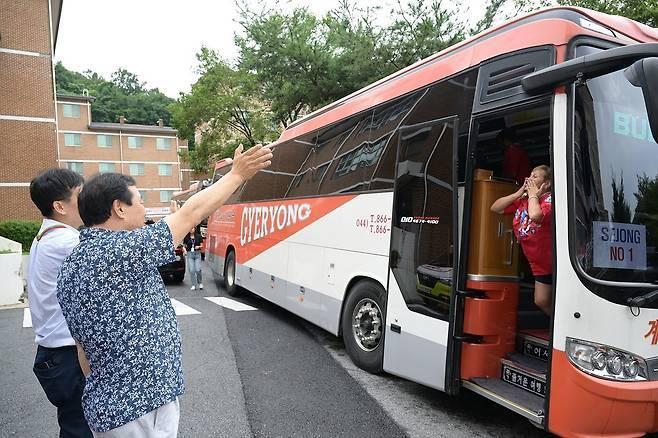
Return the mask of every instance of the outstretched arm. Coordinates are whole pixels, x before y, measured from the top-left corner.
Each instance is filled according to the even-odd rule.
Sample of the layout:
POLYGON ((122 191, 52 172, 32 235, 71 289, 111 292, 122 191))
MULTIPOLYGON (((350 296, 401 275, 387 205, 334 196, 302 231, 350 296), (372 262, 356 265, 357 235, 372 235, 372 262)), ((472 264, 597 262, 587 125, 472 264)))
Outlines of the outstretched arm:
POLYGON ((167 223, 173 235, 174 244, 178 245, 191 228, 195 226, 224 204, 233 193, 242 183, 255 175, 258 171, 267 167, 271 164, 272 153, 269 148, 257 145, 243 153, 243 147, 240 145, 235 152, 231 171, 210 187, 194 195, 177 211, 164 219, 167 223))

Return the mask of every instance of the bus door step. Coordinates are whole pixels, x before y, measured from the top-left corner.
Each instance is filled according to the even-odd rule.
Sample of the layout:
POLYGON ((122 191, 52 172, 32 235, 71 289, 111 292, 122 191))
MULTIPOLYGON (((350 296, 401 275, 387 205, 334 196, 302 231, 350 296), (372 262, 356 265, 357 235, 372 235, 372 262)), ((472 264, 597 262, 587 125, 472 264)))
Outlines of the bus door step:
POLYGON ((536 329, 534 330, 528 329, 518 331, 518 348, 525 356, 543 361, 548 361, 550 350, 549 342, 550 340, 548 330, 536 329))
POLYGON ((505 358, 501 359, 501 378, 504 382, 540 397, 545 397, 546 393, 546 383, 547 363, 540 360, 525 356, 518 353, 512 353, 505 358))
POLYGON ((544 398, 511 385, 498 378, 484 378, 476 377, 469 380, 462 381, 462 386, 474 392, 527 418, 539 427, 543 427, 545 417, 544 410, 544 398))

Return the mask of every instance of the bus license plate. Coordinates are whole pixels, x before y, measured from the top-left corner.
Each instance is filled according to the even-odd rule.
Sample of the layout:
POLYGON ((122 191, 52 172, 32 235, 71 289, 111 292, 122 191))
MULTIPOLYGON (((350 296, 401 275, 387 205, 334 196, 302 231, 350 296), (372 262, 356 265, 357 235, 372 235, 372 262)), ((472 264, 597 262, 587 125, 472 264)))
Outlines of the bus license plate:
POLYGON ((530 374, 515 368, 509 366, 505 364, 502 364, 502 380, 508 383, 523 389, 536 395, 543 397, 545 397, 546 389, 546 383, 530 374))

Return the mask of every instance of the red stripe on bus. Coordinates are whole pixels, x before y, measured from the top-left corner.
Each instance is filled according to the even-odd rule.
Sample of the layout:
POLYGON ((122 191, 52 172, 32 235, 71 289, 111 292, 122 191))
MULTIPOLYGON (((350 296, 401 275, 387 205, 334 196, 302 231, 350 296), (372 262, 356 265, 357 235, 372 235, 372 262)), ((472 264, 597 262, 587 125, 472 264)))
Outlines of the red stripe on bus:
POLYGON ((224 257, 229 246, 233 246, 236 250, 236 261, 241 264, 245 263, 325 216, 356 197, 356 195, 338 196, 281 201, 274 201, 229 205, 223 207, 211 216, 208 226, 208 234, 215 237, 217 243, 208 250, 217 256, 224 257))

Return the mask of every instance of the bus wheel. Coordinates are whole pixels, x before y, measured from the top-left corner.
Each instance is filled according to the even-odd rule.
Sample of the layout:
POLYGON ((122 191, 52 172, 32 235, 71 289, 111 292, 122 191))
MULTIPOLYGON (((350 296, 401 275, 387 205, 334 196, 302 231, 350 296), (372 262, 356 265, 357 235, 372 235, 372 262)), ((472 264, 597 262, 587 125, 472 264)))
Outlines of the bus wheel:
POLYGON ((223 280, 224 278, 224 287, 230 296, 235 296, 239 295, 239 287, 235 284, 236 274, 236 270, 235 253, 232 249, 228 254, 225 262, 223 280))
POLYGON ((383 342, 385 307, 385 291, 378 285, 370 281, 360 281, 352 288, 346 301, 341 323, 343 339, 347 352, 354 363, 360 368, 371 373, 380 373, 383 369, 383 342))

